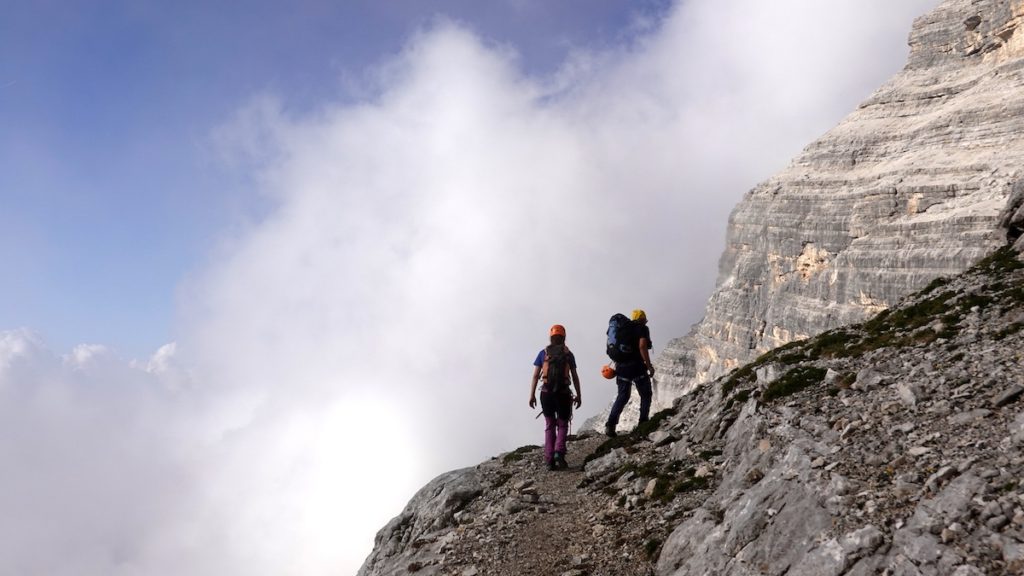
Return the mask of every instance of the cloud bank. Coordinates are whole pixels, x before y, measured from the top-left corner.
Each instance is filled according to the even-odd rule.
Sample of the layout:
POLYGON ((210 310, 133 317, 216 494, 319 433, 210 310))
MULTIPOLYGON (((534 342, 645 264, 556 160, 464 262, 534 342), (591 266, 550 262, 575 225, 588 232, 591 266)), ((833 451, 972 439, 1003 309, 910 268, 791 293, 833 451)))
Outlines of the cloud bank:
POLYGON ((655 347, 689 330, 712 287, 728 212, 744 192, 834 123, 903 62, 909 21, 935 2, 852 2, 722 0, 680 3, 653 27, 640 28, 628 45, 573 54, 554 77, 534 78, 519 69, 514 47, 492 45, 465 26, 440 19, 410 41, 405 51, 367 74, 369 97, 296 113, 271 96, 254 99, 218 137, 245 154, 267 212, 242 230, 231 233, 182 289, 180 338, 145 363, 125 362, 100 346, 81 347, 61 357, 25 330, 0 333, 0 504, 10 512, 0 524, 0 553, 18 573, 133 574, 353 574, 371 547, 372 535, 433 475, 540 439, 540 426, 526 403, 531 362, 552 323, 563 323, 582 369, 584 405, 577 422, 608 404, 613 390, 598 376, 607 317, 640 306, 650 315, 655 347))

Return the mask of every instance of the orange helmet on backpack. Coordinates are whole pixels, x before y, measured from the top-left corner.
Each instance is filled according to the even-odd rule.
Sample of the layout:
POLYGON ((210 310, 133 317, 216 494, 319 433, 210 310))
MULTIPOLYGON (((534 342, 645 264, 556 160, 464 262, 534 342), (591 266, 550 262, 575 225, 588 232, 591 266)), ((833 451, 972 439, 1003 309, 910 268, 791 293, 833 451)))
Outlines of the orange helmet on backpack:
POLYGON ((615 369, 610 366, 606 364, 607 365, 602 366, 601 371, 602 376, 606 379, 611 379, 615 377, 616 373, 615 369))
POLYGON ((566 336, 566 331, 563 325, 556 324, 551 327, 549 332, 549 336, 566 336))

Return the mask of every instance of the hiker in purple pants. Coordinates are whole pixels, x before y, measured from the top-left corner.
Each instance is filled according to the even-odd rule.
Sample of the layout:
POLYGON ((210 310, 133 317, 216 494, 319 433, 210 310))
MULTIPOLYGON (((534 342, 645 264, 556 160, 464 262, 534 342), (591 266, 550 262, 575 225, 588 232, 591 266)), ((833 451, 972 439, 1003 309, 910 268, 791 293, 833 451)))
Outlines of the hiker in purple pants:
POLYGON ((573 405, 578 409, 582 402, 579 379, 574 356, 565 344, 566 333, 564 327, 556 324, 549 330, 550 344, 538 353, 534 363, 529 404, 530 408, 536 408, 536 390, 538 381, 543 380, 540 397, 542 412, 545 418, 545 432, 544 459, 549 470, 567 467, 565 456, 569 422, 571 421, 573 405), (575 398, 570 389, 570 380, 575 390, 575 398))

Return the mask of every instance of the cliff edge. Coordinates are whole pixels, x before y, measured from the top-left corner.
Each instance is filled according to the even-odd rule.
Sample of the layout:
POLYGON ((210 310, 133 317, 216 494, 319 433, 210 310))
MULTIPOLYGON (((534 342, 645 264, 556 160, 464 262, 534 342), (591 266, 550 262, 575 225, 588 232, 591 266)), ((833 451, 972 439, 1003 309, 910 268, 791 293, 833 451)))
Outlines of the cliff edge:
MULTIPOLYGON (((589 431, 569 442, 569 470, 547 471, 538 446, 526 446, 473 467, 441 475, 417 494, 402 513, 380 531, 359 576, 418 574, 454 576, 497 575, 629 576, 784 575, 828 576, 885 574, 971 576, 1024 573, 1024 283, 1024 262, 1016 249, 1006 245, 960 276, 938 280, 872 319, 780 347, 682 397, 630 433, 610 440, 589 431)), ((1024 227, 1024 195, 1003 221, 1024 227)))
POLYGON ((805 148, 784 170, 750 190, 731 214, 716 288, 707 305, 704 317, 687 336, 671 341, 656 360, 660 379, 659 406, 665 407, 678 397, 771 349, 846 324, 863 321, 937 278, 962 272, 1003 242, 998 219, 1024 169, 1024 6, 1021 0, 947 0, 931 13, 916 20, 909 38, 911 50, 907 66, 832 130, 805 148))

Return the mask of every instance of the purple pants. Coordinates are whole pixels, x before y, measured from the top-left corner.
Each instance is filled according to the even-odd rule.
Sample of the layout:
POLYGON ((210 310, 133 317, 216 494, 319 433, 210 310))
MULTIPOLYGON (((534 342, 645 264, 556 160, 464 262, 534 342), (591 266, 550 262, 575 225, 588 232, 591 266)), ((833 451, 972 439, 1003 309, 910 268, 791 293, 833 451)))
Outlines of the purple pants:
POLYGON ((564 456, 566 452, 566 442, 569 424, 572 418, 572 394, 552 394, 542 390, 540 397, 542 410, 545 420, 545 435, 544 454, 545 462, 551 462, 555 452, 559 452, 564 456))

